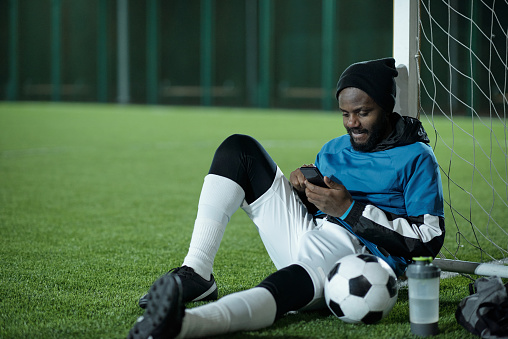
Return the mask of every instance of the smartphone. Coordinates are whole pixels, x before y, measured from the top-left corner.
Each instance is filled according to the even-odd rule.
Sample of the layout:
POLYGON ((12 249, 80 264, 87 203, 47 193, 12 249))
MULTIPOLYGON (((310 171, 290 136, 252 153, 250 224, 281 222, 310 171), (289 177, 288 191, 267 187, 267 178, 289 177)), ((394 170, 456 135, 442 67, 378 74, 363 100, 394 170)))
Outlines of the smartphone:
POLYGON ((313 166, 314 167, 300 167, 300 169, 302 173, 309 182, 313 184, 322 187, 327 188, 329 187, 325 184, 323 175, 322 175, 317 167, 313 166))

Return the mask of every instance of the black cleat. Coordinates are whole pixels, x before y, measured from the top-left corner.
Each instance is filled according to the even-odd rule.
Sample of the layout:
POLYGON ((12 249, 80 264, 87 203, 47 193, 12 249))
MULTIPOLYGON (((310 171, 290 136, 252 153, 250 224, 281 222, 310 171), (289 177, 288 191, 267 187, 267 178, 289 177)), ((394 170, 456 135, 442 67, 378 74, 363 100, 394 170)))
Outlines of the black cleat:
MULTIPOLYGON (((166 275, 170 275, 171 274, 179 276, 183 287, 183 296, 182 298, 184 303, 195 301, 206 301, 217 300, 218 296, 218 291, 213 274, 211 276, 210 280, 206 280, 196 273, 193 268, 186 266, 182 266, 170 270, 166 275)), ((138 303, 141 308, 146 308, 150 292, 140 298, 138 303)))
POLYGON ((161 276, 153 285, 150 290, 145 312, 137 321, 127 336, 128 339, 154 338, 152 339, 163 338, 174 338, 180 333, 183 319, 185 312, 185 305, 182 299, 183 293, 182 285, 179 277, 172 274, 161 276))

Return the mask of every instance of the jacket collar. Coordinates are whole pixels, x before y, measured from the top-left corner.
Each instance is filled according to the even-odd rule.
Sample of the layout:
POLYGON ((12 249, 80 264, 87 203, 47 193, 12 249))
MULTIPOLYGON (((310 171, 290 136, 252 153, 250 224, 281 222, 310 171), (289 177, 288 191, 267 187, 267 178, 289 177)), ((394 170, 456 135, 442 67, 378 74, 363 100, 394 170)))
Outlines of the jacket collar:
POLYGON ((410 117, 402 116, 395 112, 390 115, 390 122, 392 125, 392 131, 389 136, 382 140, 371 152, 381 151, 418 142, 422 142, 428 144, 430 141, 421 123, 418 119, 410 117))

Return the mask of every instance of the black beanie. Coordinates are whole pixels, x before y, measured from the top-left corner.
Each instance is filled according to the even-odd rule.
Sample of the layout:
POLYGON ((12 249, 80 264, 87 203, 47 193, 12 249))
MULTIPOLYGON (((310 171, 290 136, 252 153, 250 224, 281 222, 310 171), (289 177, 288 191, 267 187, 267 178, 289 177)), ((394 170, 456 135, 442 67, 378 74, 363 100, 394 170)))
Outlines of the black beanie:
POLYGON ((395 65, 395 60, 391 57, 377 60, 361 62, 353 64, 346 69, 342 74, 337 84, 336 98, 337 100, 341 90, 348 87, 355 87, 367 93, 378 105, 389 113, 392 112, 395 104, 396 86, 394 78, 398 75, 395 65))

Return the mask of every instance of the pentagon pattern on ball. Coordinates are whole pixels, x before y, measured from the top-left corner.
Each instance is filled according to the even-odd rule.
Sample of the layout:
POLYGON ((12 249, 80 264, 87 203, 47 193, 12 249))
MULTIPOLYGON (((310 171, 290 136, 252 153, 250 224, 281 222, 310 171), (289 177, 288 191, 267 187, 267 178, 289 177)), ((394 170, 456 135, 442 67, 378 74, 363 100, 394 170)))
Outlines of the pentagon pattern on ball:
POLYGON ((336 263, 332 269, 330 271, 328 275, 328 280, 330 280, 337 272, 340 266, 340 262, 338 263, 336 263))
POLYGON ((349 293, 352 295, 364 298, 365 296, 369 291, 372 286, 372 285, 367 277, 363 275, 356 277, 349 280, 349 293))
POLYGON ((383 312, 381 311, 376 311, 378 312, 371 311, 373 312, 370 312, 365 316, 361 319, 361 322, 367 324, 373 324, 379 321, 383 318, 383 312))
POLYGON ((389 280, 387 286, 389 292, 390 298, 392 298, 396 296, 398 294, 397 281, 395 277, 390 275, 389 280))
POLYGON ((378 262, 378 258, 369 254, 359 254, 357 257, 362 260, 366 262, 378 262))
POLYGON ((343 313, 341 308, 339 304, 338 304, 332 300, 331 302, 330 300, 329 306, 331 310, 335 315, 336 316, 340 318, 344 316, 344 313, 343 313))

